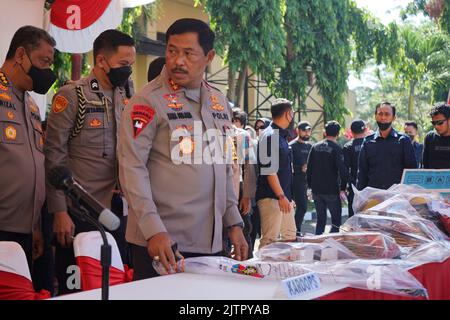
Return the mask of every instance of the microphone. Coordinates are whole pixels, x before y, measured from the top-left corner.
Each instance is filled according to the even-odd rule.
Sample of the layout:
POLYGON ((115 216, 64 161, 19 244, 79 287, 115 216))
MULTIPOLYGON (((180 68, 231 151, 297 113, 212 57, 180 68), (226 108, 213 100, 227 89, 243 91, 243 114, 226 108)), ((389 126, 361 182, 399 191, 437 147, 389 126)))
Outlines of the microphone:
POLYGON ((77 202, 97 219, 103 226, 112 231, 116 230, 120 225, 120 219, 112 212, 101 204, 82 187, 77 181, 73 179, 71 171, 67 167, 61 166, 56 166, 50 170, 48 177, 50 184, 57 189, 62 191, 73 200, 77 202))

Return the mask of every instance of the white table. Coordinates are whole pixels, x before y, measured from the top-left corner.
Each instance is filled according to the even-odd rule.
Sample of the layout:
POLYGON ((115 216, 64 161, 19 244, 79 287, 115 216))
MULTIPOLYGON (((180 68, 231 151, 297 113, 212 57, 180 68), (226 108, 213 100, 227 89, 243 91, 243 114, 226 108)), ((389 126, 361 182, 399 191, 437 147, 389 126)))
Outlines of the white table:
MULTIPOLYGON (((221 276, 180 273, 179 274, 169 275, 113 286, 110 287, 109 296, 110 300, 259 300, 288 299, 282 292, 281 282, 275 281, 271 281, 243 276, 221 276)), ((87 291, 58 297, 51 300, 101 300, 101 289, 87 291)), ((346 285, 323 285, 320 290, 306 293, 297 299, 307 300, 314 299, 332 292, 345 288, 346 285)))

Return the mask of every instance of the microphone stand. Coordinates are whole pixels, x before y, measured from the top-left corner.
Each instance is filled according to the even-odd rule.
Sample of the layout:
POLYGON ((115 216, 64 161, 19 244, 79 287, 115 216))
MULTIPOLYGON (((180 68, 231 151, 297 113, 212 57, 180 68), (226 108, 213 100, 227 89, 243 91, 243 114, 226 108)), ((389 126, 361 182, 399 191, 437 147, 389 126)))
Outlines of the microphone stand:
MULTIPOLYGON (((79 203, 79 198, 72 196, 69 197, 73 200, 72 204, 76 206, 76 208, 85 213, 84 214, 76 213, 79 217, 89 222, 97 228, 101 235, 103 242, 101 249, 102 280, 101 297, 102 300, 109 300, 109 287, 110 269, 112 257, 112 252, 111 245, 109 245, 104 227, 99 223, 97 219, 90 215, 88 210, 79 203)), ((69 195, 72 193, 68 193, 69 195)))

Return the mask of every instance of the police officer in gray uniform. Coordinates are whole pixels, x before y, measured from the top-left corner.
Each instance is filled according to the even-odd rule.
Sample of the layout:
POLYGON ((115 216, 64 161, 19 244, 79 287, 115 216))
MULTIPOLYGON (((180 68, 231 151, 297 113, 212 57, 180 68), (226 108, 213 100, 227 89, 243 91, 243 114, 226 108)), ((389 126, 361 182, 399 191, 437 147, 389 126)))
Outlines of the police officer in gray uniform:
POLYGON ((149 278, 157 275, 152 266, 153 259, 159 260, 168 272, 177 271, 176 258, 204 255, 220 255, 222 251, 222 226, 228 227, 229 236, 234 248, 234 257, 239 260, 246 259, 248 247, 242 232, 242 221, 237 204, 237 198, 233 188, 231 164, 209 162, 206 155, 214 146, 213 139, 204 142, 202 131, 207 136, 213 132, 224 134, 232 129, 231 114, 226 98, 216 89, 203 80, 204 70, 216 54, 213 48, 214 34, 206 23, 195 19, 181 19, 171 25, 166 34, 166 65, 160 76, 148 84, 131 99, 124 112, 120 130, 119 161, 121 183, 129 205, 129 215, 126 236, 128 242, 132 243, 131 249, 135 279, 149 278), (178 246, 179 253, 172 247, 175 242, 178 246))
POLYGON ((19 243, 25 251, 29 265, 31 266, 33 237, 37 248, 40 237, 39 227, 40 221, 40 212, 45 199, 45 182, 42 125, 39 110, 28 91, 45 94, 57 78, 49 68, 53 61, 55 41, 48 33, 41 29, 30 26, 25 26, 17 30, 12 39, 5 61, 0 70, 0 168, 1 172, 0 187, 0 241, 13 241, 19 243))
MULTIPOLYGON (((47 172, 57 165, 65 165, 71 170, 75 179, 105 207, 110 208, 114 191, 119 193, 117 156, 116 152, 118 135, 117 130, 120 123, 121 114, 127 102, 125 86, 132 72, 131 66, 135 61, 136 54, 134 40, 129 36, 117 30, 106 30, 94 41, 94 52, 95 66, 88 77, 62 87, 54 97, 47 123, 47 138, 45 143, 46 167, 47 172)), ((56 273, 59 280, 60 293, 69 292, 66 285, 67 267, 75 262, 71 246, 75 235, 81 232, 92 231, 96 229, 74 215, 76 211, 63 193, 47 184, 48 191, 47 196, 49 212, 54 213, 54 230, 57 239, 56 262, 56 273)), ((113 233, 118 243, 124 243, 124 230, 122 235, 113 233)))

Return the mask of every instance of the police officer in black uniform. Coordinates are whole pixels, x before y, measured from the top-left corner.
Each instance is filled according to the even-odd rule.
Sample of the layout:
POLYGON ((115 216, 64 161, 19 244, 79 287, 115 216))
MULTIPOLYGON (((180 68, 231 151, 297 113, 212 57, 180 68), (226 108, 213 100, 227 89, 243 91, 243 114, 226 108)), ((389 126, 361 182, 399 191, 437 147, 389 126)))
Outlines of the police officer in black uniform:
POLYGON ((434 130, 429 132, 426 136, 424 143, 423 162, 425 169, 450 169, 450 105, 449 105, 442 102, 435 105, 430 112, 431 121, 434 128, 434 130))
POLYGON ((307 163, 307 179, 308 185, 312 190, 313 198, 317 214, 316 236, 322 234, 325 229, 327 214, 327 208, 331 214, 332 225, 331 232, 338 232, 341 224, 342 206, 340 196, 343 196, 348 180, 348 171, 344 163, 344 159, 342 149, 337 143, 337 139, 339 135, 340 127, 339 123, 335 121, 328 121, 325 128, 326 139, 314 144, 310 151, 307 163))
POLYGON ((311 149, 311 145, 308 142, 311 136, 311 125, 305 121, 299 123, 297 130, 298 138, 290 142, 293 155, 293 172, 294 170, 293 182, 294 200, 296 205, 295 220, 297 229, 297 233, 301 231, 301 227, 307 208, 307 183, 306 179, 307 161, 308 155, 311 149))
POLYGON ((375 117, 379 130, 373 134, 366 137, 362 145, 358 163, 357 186, 358 190, 361 190, 368 186, 380 189, 388 189, 394 184, 400 183, 404 168, 417 168, 417 164, 413 147, 410 139, 407 135, 397 132, 392 126, 396 112, 395 106, 388 102, 383 102, 376 105, 375 112, 375 117))
POLYGON ((343 150, 344 158, 344 162, 350 174, 350 180, 347 189, 348 208, 349 212, 349 217, 353 216, 354 214, 352 206, 353 202, 354 196, 352 185, 356 185, 358 165, 358 160, 362 144, 367 131, 365 122, 362 120, 354 120, 351 125, 351 130, 353 137, 353 139, 344 145, 343 150))

